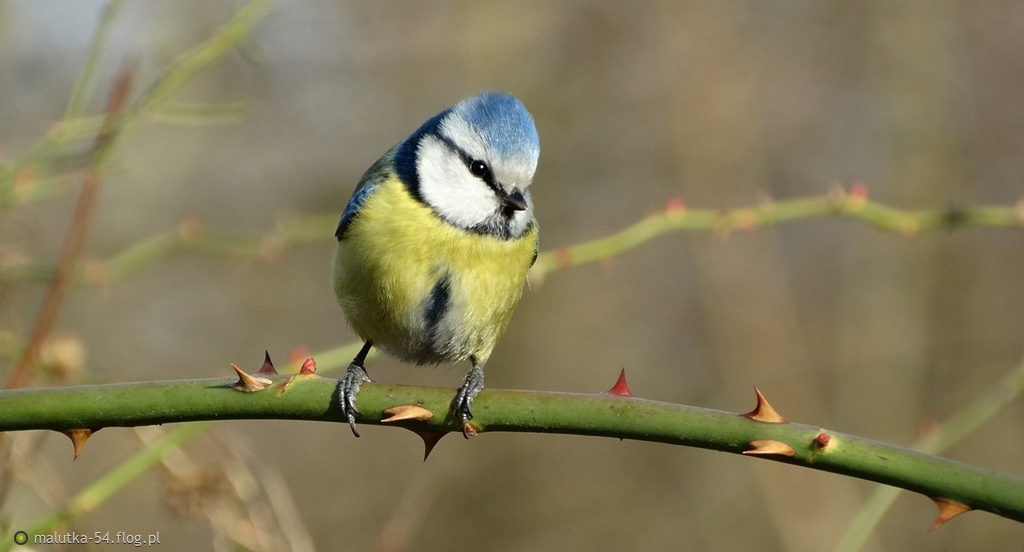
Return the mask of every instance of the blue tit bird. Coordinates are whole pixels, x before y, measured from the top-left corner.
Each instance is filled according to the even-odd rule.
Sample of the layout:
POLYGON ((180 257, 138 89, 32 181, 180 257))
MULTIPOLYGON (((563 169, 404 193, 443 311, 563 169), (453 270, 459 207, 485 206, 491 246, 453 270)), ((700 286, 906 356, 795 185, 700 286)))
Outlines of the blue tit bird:
POLYGON ((419 365, 470 361, 473 365, 451 403, 452 411, 462 423, 464 435, 471 415, 470 406, 484 385, 483 368, 503 333, 522 294, 527 273, 537 256, 538 230, 529 189, 539 158, 539 140, 533 119, 522 103, 507 92, 487 92, 468 98, 434 116, 383 155, 365 172, 342 214, 336 232, 338 242, 333 264, 333 282, 337 299, 355 333, 365 342, 339 383, 340 406, 355 436, 356 397, 361 383, 370 381, 363 363, 372 346, 399 359, 419 365))

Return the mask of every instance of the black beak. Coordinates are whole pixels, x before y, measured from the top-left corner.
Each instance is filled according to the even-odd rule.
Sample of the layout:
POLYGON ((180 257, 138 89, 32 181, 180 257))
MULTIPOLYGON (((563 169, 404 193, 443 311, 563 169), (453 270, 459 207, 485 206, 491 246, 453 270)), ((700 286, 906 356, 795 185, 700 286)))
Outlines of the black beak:
POLYGON ((503 194, 502 199, 506 207, 514 211, 519 211, 526 210, 528 206, 525 198, 523 194, 520 190, 513 188, 511 192, 506 194, 503 194))

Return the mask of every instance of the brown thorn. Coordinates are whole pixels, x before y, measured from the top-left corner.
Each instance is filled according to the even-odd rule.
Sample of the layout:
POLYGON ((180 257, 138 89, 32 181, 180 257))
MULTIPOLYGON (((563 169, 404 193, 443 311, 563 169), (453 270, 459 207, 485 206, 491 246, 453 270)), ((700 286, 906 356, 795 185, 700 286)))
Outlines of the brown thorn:
POLYGON ((742 452, 741 454, 759 456, 780 456, 791 457, 795 456, 795 449, 789 445, 780 441, 774 440, 754 440, 748 444, 754 448, 742 452))
POLYGON ((426 461, 429 455, 441 438, 448 434, 445 432, 414 431, 423 441, 425 446, 424 457, 424 461, 426 461))
POLYGON ((95 430, 84 428, 73 429, 62 431, 62 432, 71 439, 74 449, 73 461, 77 460, 84 445, 90 436, 99 429, 95 430))
POLYGON ((239 379, 232 387, 236 390, 248 393, 259 391, 268 387, 273 383, 270 379, 249 375, 236 365, 231 362, 231 366, 235 371, 239 379))
POLYGON ((753 411, 741 415, 750 419, 767 423, 788 423, 788 421, 776 412, 772 406, 771 406, 756 386, 755 391, 757 399, 757 405, 753 411))
POLYGON ((970 506, 953 500, 940 498, 931 498, 939 508, 939 516, 929 531, 934 530, 951 519, 972 509, 970 506))
POLYGON ((272 375, 278 375, 278 373, 272 362, 268 351, 265 350, 265 360, 261 368, 256 372, 257 374, 272 375))
POLYGON ((623 367, 616 382, 608 391, 603 394, 631 397, 634 396, 628 386, 625 376, 625 371, 623 367))
POLYGON ((434 414, 429 410, 418 405, 407 404, 391 407, 382 412, 388 417, 382 419, 381 422, 388 423, 408 420, 425 421, 433 418, 434 414))

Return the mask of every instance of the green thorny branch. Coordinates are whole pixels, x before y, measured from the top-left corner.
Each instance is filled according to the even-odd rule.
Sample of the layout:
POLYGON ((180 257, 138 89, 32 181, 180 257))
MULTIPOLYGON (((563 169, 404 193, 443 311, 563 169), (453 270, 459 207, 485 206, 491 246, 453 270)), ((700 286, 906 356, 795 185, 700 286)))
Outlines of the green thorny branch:
MULTIPOLYGON (((591 435, 691 446, 760 457, 866 479, 918 492, 932 498, 941 507, 937 526, 957 514, 974 508, 1024 522, 1024 480, 935 456, 817 427, 787 422, 758 392, 756 407, 746 414, 736 414, 633 397, 622 376, 608 392, 583 394, 485 389, 475 402, 470 434, 504 431, 591 435)), ((237 381, 223 378, 0 391, 3 408, 0 431, 51 429, 66 433, 73 440, 77 455, 88 436, 101 428, 231 419, 283 419, 343 422, 338 406, 336 380, 317 376, 315 363, 308 359, 297 374, 279 375, 269 360, 253 376, 236 367, 237 381)), ((360 423, 399 425, 412 430, 423 438, 428 452, 447 433, 460 430, 459 423, 449 412, 452 389, 367 383, 360 390, 360 423)), ((1016 394, 1024 384, 1024 370, 1018 370, 1011 381, 1016 394)))

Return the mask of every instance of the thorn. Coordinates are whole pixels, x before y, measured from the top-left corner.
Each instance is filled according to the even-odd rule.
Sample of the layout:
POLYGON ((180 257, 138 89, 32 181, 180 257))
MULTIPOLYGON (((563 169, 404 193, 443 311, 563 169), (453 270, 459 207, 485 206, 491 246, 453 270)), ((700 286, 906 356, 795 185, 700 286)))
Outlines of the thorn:
POLYGON ((620 371, 620 375, 614 385, 607 391, 602 394, 613 395, 632 397, 633 395, 628 386, 625 376, 625 371, 624 368, 620 371))
POLYGON ((447 432, 419 431, 414 431, 423 441, 425 446, 424 457, 424 463, 432 451, 441 438, 448 434, 447 432))
POLYGON ((869 199, 869 187, 863 182, 859 181, 852 184, 849 194, 850 198, 861 202, 862 204, 869 199))
POLYGON ((92 434, 99 430, 86 429, 82 428, 83 429, 73 429, 61 431, 71 439, 74 449, 73 461, 78 458, 85 443, 92 434))
POLYGON ((573 266, 574 262, 572 252, 568 247, 563 247, 554 251, 556 263, 559 268, 567 268, 573 266))
POLYGON ((257 372, 257 374, 272 375, 278 375, 278 373, 272 362, 268 351, 265 350, 265 360, 261 368, 257 372))
POLYGON ((382 419, 381 422, 388 423, 408 420, 425 421, 433 418, 434 414, 429 410, 418 405, 410 405, 402 405, 391 407, 382 412, 388 417, 382 419))
POLYGON ((951 519, 972 509, 970 506, 953 500, 940 498, 931 498, 939 508, 939 515, 936 521, 929 530, 931 532, 951 519))
POLYGON ((666 212, 671 216, 680 216, 686 211, 686 205, 684 199, 679 196, 672 196, 667 203, 666 212))
POLYGON ((754 440, 748 444, 754 448, 742 452, 741 454, 759 456, 780 456, 791 457, 795 456, 795 449, 787 444, 780 441, 772 440, 754 440))
POLYGON ((788 421, 776 412, 756 386, 755 391, 757 399, 757 405, 753 411, 741 415, 750 419, 767 423, 788 423, 788 421))
POLYGON ((188 215, 180 220, 178 224, 177 231, 179 240, 185 243, 191 242, 197 240, 203 233, 203 224, 200 218, 194 215, 188 215))
POLYGON ((248 374, 236 365, 231 362, 231 366, 238 375, 239 379, 232 387, 236 390, 247 393, 260 391, 266 388, 272 384, 271 380, 266 378, 256 377, 248 374))
POLYGON ((747 232, 751 232, 755 230, 758 223, 758 219, 755 213, 749 209, 743 209, 735 212, 735 221, 737 226, 741 229, 747 232))
POLYGON ((463 434, 466 439, 477 435, 479 431, 477 427, 469 423, 466 423, 463 428, 463 434))
POLYGON ((313 375, 316 371, 316 363, 314 358, 310 357, 305 360, 302 364, 300 371, 300 375, 313 375))

